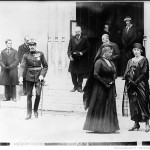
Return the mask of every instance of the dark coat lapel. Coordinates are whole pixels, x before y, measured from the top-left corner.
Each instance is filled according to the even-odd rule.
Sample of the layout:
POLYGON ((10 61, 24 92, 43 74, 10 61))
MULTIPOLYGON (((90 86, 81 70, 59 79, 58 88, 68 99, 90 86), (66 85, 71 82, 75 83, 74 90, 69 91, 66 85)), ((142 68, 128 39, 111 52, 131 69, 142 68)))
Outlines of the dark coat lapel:
POLYGON ((80 47, 84 40, 85 39, 81 36, 79 40, 77 42, 76 36, 74 37, 74 41, 76 44, 76 48, 77 50, 79 46, 80 47))
POLYGON ((7 49, 4 49, 4 54, 5 52, 8 56, 7 49))
POLYGON ((13 49, 11 47, 8 55, 7 48, 3 51, 5 51, 6 55, 10 56, 13 51, 13 49))
POLYGON ((25 43, 23 44, 24 48, 28 50, 30 48, 28 47, 27 46, 25 43))
POLYGON ((9 53, 8 55, 7 49, 7 47, 4 51, 4 53, 8 56, 11 54, 9 53))

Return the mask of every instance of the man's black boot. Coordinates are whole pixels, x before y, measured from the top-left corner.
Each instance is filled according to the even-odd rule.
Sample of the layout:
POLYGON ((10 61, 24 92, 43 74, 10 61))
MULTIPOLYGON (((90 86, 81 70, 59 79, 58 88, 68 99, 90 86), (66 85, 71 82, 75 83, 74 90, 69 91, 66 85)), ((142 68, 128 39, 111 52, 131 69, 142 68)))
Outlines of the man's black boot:
POLYGON ((27 114, 27 117, 24 119, 27 120, 31 119, 31 115, 32 117, 31 113, 27 114))
POLYGON ((28 120, 31 119, 32 113, 32 104, 31 97, 33 96, 28 96, 27 101, 27 117, 24 119, 28 120))
POLYGON ((77 89, 77 87, 75 87, 69 92, 75 92, 77 89))
POLYGON ((78 89, 78 92, 82 93, 83 92, 82 87, 78 87, 77 91, 78 89))
POLYGON ((38 117, 38 112, 36 111, 34 111, 34 115, 37 119, 38 117))

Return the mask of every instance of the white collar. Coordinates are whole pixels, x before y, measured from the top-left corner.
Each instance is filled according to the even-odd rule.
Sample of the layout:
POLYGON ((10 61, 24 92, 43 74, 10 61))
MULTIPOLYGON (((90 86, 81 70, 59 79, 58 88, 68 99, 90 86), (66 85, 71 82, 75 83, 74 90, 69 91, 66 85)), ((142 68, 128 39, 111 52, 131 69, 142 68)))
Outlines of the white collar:
POLYGON ((144 57, 142 56, 138 57, 139 58, 134 57, 133 56, 132 61, 137 62, 138 62, 144 57))
POLYGON ((103 58, 110 68, 112 66, 109 60, 103 57, 103 58))
POLYGON ((131 28, 132 26, 132 24, 129 25, 131 26, 126 26, 126 28, 131 28))
POLYGON ((79 39, 81 38, 81 35, 77 36, 75 37, 79 39))

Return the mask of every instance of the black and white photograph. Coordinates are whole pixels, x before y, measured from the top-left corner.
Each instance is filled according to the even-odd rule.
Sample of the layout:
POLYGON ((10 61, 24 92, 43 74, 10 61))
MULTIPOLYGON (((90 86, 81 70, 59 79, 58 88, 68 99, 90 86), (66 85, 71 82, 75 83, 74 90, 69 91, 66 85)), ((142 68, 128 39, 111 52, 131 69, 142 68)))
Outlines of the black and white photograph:
POLYGON ((146 149, 150 148, 150 126, 149 122, 150 116, 150 85, 149 80, 150 76, 149 72, 150 54, 150 2, 148 1, 0 1, 0 146, 6 147, 17 146, 25 147, 26 146, 54 146, 70 146, 83 148, 93 146, 97 148, 111 149, 146 149))

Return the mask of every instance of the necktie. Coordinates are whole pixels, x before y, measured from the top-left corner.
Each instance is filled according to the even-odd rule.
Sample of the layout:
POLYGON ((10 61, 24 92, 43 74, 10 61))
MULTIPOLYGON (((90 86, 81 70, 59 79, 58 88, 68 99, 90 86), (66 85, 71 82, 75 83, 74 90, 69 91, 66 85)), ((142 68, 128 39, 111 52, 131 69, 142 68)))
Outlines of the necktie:
POLYGON ((9 56, 10 51, 9 48, 7 51, 7 52, 9 56))
POLYGON ((129 30, 129 27, 127 27, 127 34, 129 30))

